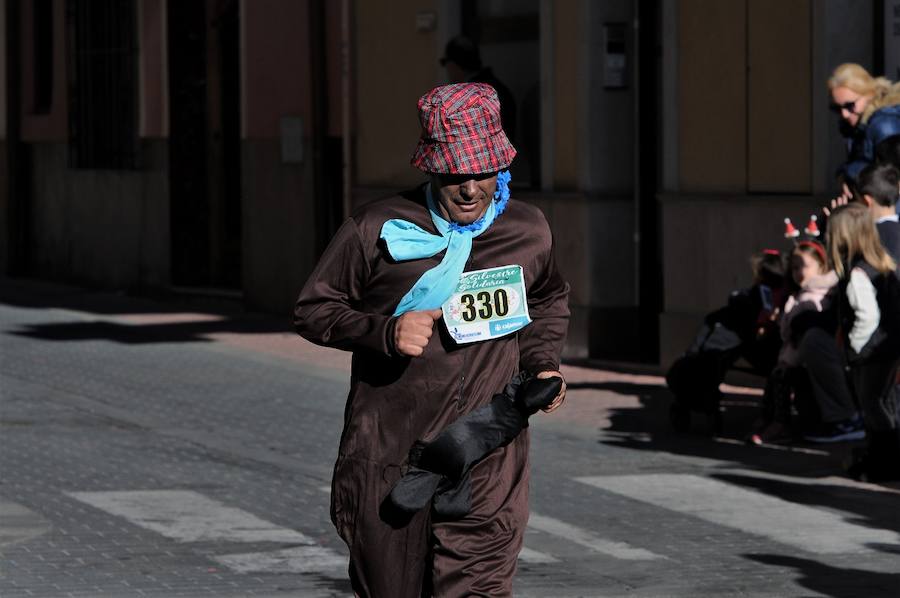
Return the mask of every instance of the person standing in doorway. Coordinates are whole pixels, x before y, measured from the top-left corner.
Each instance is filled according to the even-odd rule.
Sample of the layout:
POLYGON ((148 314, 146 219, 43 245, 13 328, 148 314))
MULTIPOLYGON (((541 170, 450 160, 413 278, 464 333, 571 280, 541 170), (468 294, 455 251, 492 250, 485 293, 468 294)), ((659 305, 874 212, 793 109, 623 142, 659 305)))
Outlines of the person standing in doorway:
POLYGON ((496 76, 491 68, 483 65, 478 45, 466 36, 460 35, 450 40, 446 45, 444 55, 440 60, 440 64, 446 68, 451 83, 460 83, 467 82, 488 84, 496 90, 500 103, 502 126, 508 138, 514 143, 517 139, 517 106, 514 96, 507 86, 496 76))

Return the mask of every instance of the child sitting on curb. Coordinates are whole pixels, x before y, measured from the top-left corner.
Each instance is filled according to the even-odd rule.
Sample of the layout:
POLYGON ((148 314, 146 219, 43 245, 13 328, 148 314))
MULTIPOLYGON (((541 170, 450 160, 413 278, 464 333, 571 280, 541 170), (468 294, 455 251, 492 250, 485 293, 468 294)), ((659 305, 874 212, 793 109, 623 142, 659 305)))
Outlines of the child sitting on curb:
POLYGON ((882 246, 870 213, 863 204, 855 203, 841 207, 834 211, 828 226, 828 251, 840 280, 839 313, 853 386, 863 414, 868 442, 867 452, 850 465, 849 473, 856 478, 875 482, 900 479, 900 438, 898 434, 897 401, 893 390, 900 359, 900 280, 895 272, 896 264, 882 246))
MULTIPOLYGON (((761 416, 748 440, 753 445, 788 442, 793 438, 790 422, 792 393, 797 397, 796 406, 802 419, 813 420, 809 401, 800 400, 801 395, 808 395, 809 387, 807 380, 808 373, 804 367, 796 343, 809 326, 809 313, 820 314, 830 306, 838 279, 834 271, 829 269, 825 247, 813 238, 798 242, 790 256, 791 276, 795 291, 785 303, 780 325, 782 343, 777 365, 768 379, 763 399, 761 416), (805 319, 808 324, 795 326, 805 319)), ((805 231, 818 235, 813 219, 805 231)), ((864 434, 860 423, 853 438, 861 438, 864 434)))

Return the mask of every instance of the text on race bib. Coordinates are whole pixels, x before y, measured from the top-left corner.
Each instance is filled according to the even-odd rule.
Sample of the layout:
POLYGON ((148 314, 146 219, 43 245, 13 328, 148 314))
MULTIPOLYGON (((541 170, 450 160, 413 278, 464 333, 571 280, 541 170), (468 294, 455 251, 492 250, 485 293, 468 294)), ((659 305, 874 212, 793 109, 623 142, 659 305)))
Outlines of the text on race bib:
POLYGON ((453 295, 442 305, 443 317, 448 330, 456 342, 460 344, 492 339, 513 333, 527 326, 532 321, 528 313, 526 292, 522 266, 511 265, 462 273, 453 295))

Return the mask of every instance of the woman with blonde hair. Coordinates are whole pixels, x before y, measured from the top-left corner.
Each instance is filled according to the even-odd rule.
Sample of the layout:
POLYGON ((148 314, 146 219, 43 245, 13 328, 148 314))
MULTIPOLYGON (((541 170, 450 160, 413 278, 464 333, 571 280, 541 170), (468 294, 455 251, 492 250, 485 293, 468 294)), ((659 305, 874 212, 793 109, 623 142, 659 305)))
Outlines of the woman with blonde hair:
POLYGON ((879 143, 892 136, 900 134, 900 85, 882 77, 874 77, 863 67, 854 63, 845 63, 837 67, 827 82, 832 100, 830 108, 841 117, 841 132, 847 140, 848 158, 839 173, 848 182, 854 182, 862 169, 875 161, 875 150, 879 143))
POLYGON ((862 412, 868 443, 867 452, 850 467, 850 474, 859 479, 883 481, 900 479, 900 438, 898 434, 896 376, 900 360, 900 279, 895 271, 897 266, 882 245, 868 209, 860 203, 852 203, 834 210, 828 225, 827 240, 830 259, 839 278, 839 316, 854 390, 862 412))

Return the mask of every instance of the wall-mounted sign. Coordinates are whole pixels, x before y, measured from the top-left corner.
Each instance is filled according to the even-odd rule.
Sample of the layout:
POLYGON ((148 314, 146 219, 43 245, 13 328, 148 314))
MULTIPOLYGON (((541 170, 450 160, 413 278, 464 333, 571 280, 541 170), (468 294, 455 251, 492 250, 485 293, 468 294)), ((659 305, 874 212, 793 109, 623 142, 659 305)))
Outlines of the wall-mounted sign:
POLYGON ((415 19, 415 23, 416 31, 420 33, 427 33, 435 31, 437 27, 437 13, 434 11, 417 11, 415 19))
POLYGON ((304 152, 303 122, 301 117, 285 116, 280 118, 281 163, 290 164, 299 164, 303 162, 304 152))
POLYGON ((628 29, 626 23, 604 23, 603 28, 603 88, 620 89, 627 87, 627 70, 628 66, 627 55, 627 33, 628 29))

